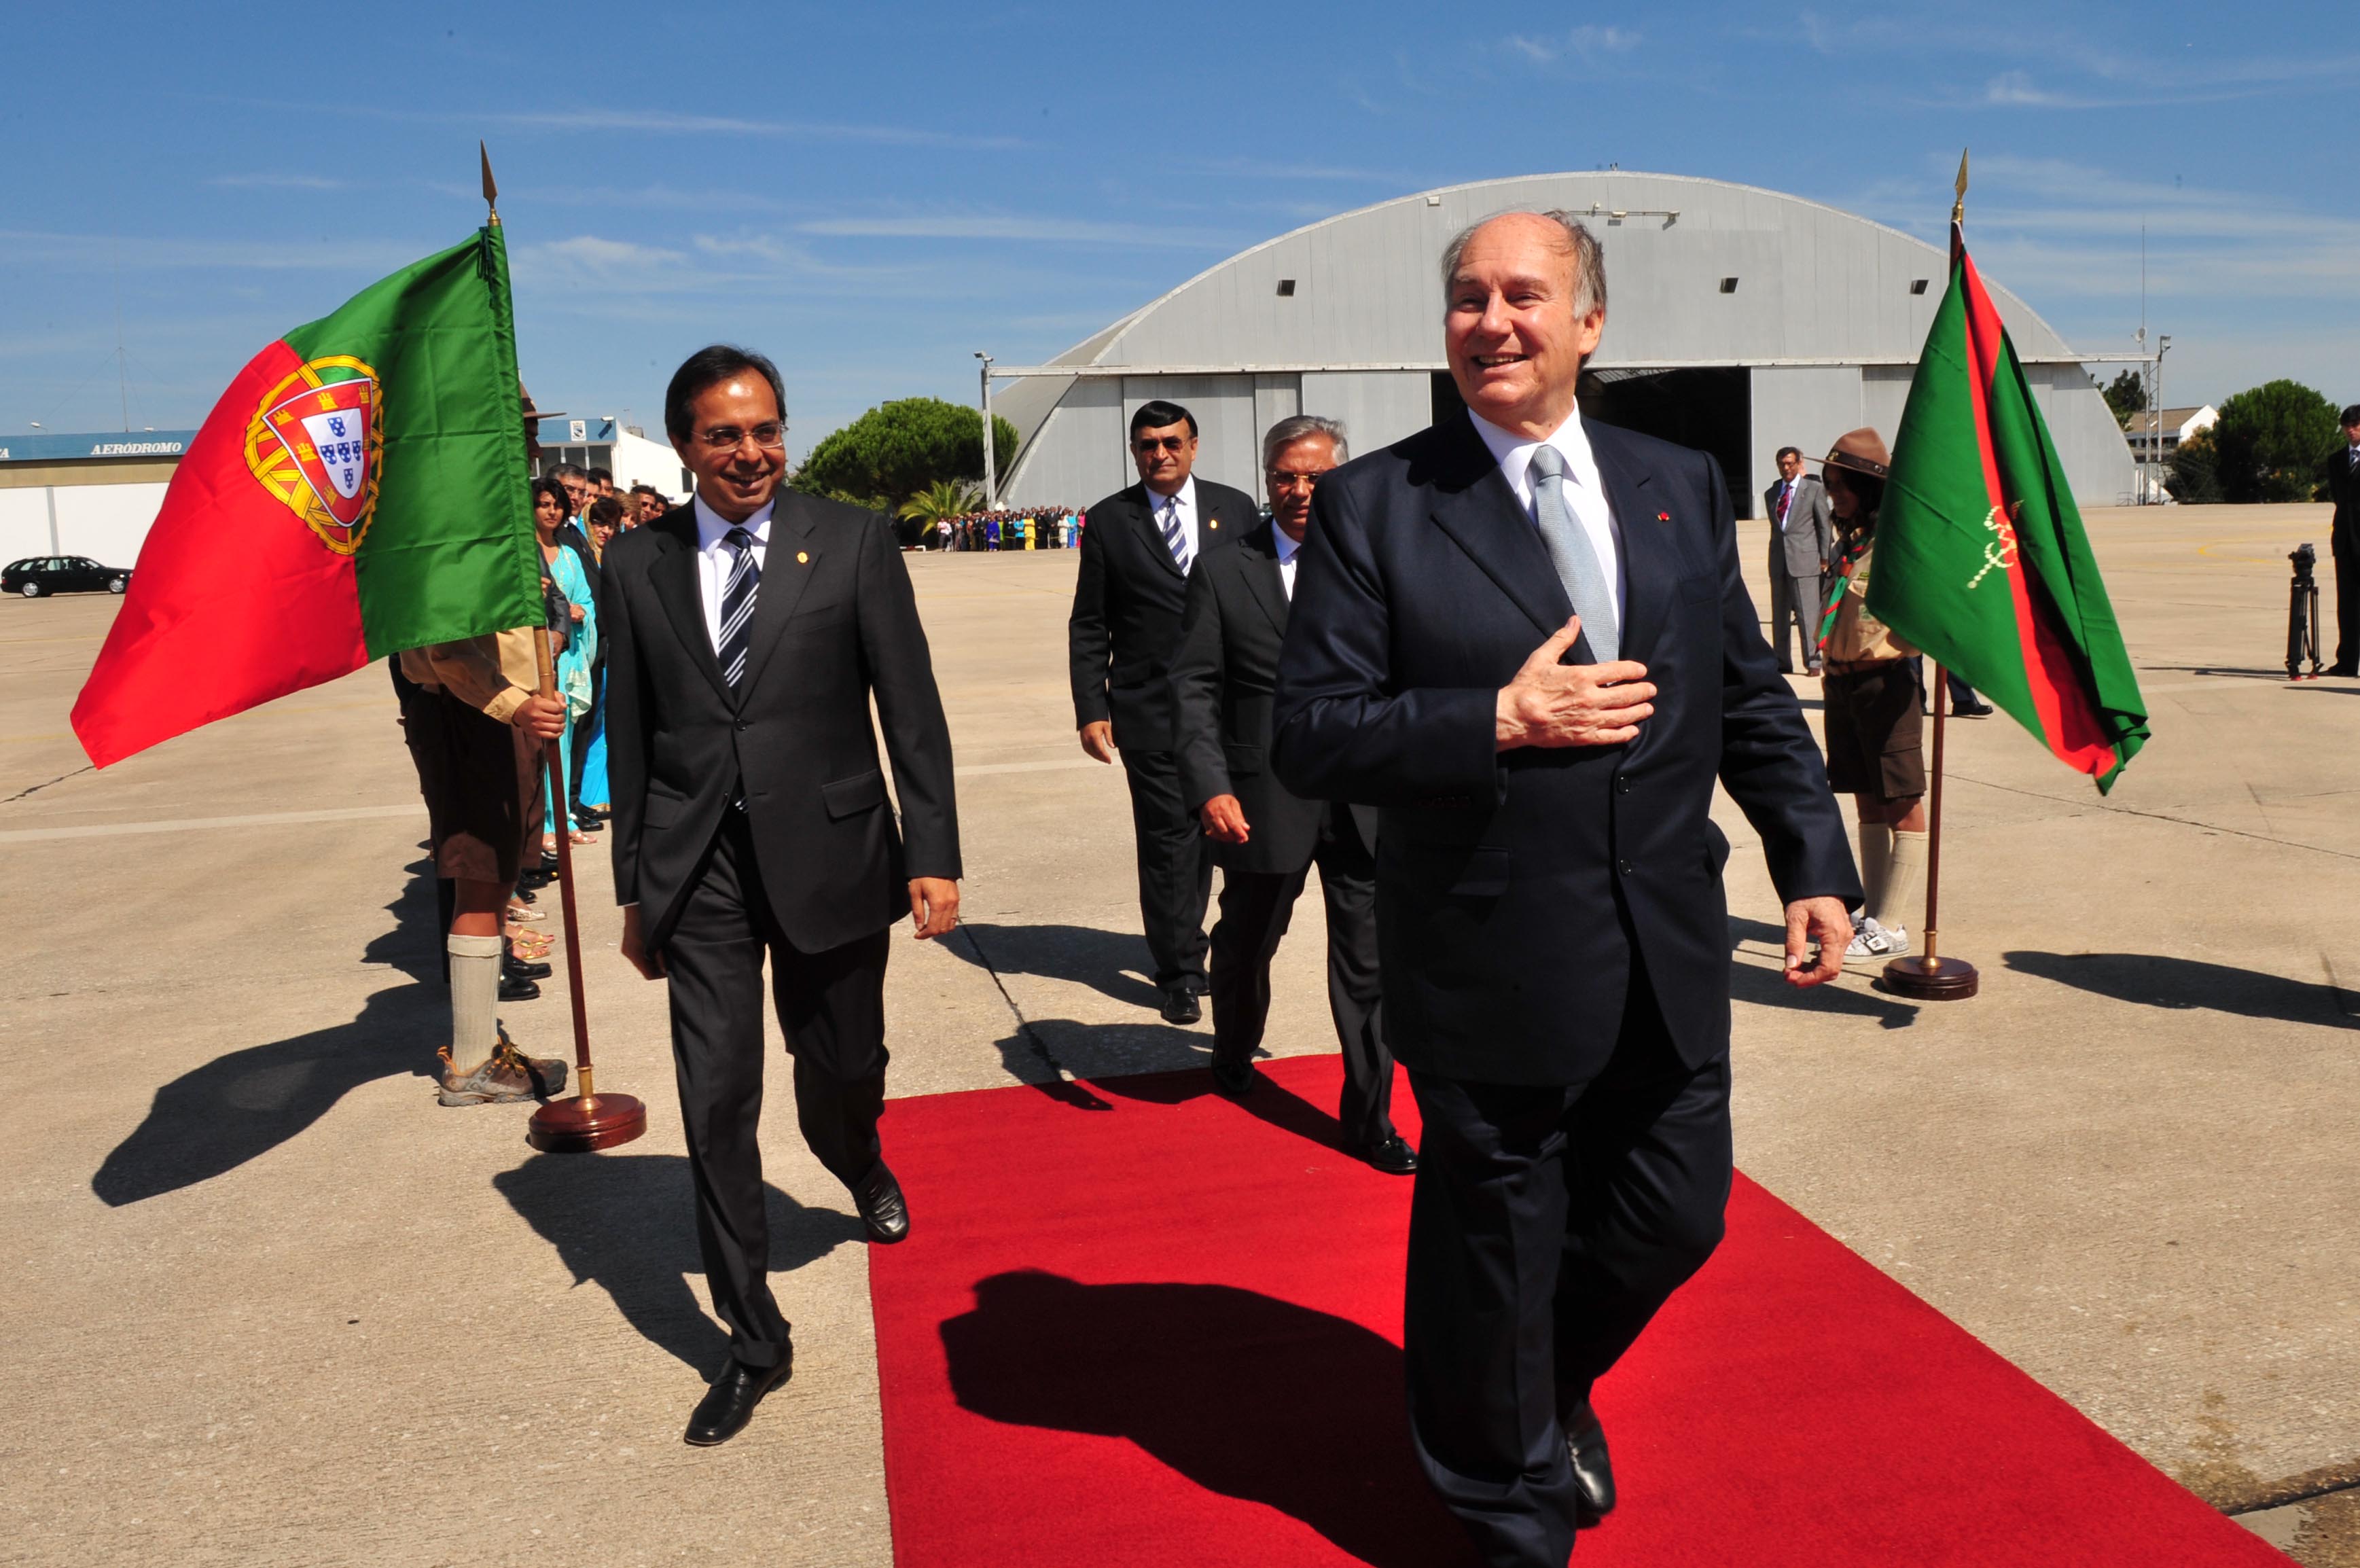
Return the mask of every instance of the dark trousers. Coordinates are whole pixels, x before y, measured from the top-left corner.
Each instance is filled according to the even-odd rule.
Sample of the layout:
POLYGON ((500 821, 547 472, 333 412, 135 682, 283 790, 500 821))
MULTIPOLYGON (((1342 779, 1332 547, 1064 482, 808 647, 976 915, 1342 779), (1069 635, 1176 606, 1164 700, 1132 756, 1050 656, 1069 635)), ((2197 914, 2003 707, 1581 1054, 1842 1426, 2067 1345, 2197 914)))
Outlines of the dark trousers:
POLYGON ((1797 666, 1789 657, 1787 637, 1790 622, 1801 651, 1800 664, 1807 669, 1820 663, 1818 641, 1821 607, 1818 597, 1821 579, 1818 575, 1790 575, 1781 551, 1771 561, 1771 639, 1782 673, 1792 673, 1797 666))
POLYGON ((2360 544, 2356 544, 2350 529, 2335 530, 2331 534, 2331 556, 2333 567, 2337 642, 2333 665, 2344 671, 2360 670, 2360 544))
POLYGON ((1175 752, 1123 750, 1120 754, 1130 789, 1134 825, 1141 910, 1157 987, 1185 983, 1200 992, 1206 989, 1207 937, 1204 928, 1213 866, 1204 834, 1185 801, 1175 752))
MULTIPOLYGON (((1389 1114, 1394 1061, 1382 1034, 1375 905, 1375 865, 1348 807, 1328 806, 1328 824, 1311 863, 1318 867, 1327 915, 1328 999, 1346 1068, 1338 1117, 1346 1144, 1363 1148, 1394 1134, 1389 1114)), ((1217 1061, 1248 1061, 1262 1043, 1270 1007, 1270 966, 1312 867, 1290 872, 1225 872, 1218 917, 1210 937, 1210 992, 1217 1061)))
POLYGON ((869 1175, 881 1157, 879 1135, 888 1055, 883 1043, 882 984, 888 959, 890 929, 820 953, 800 952, 782 935, 765 894, 743 814, 730 808, 664 947, 679 1094, 694 1184, 698 1234, 715 1311, 731 1332, 733 1354, 748 1365, 774 1365, 788 1351, 791 1332, 768 1284, 769 1237, 758 1133, 764 1078, 762 972, 766 953, 771 965, 774 999, 791 1057, 799 1125, 811 1152, 849 1190, 869 1175))
POLYGON ((1673 1052, 1651 989, 1636 972, 1623 1025, 1609 1066, 1587 1085, 1535 1087, 1478 1083, 1410 1073, 1424 1123, 1409 1242, 1404 1341, 1414 1446, 1429 1481, 1467 1527, 1487 1563, 1558 1567, 1568 1563, 1575 1532, 1575 1497, 1561 1417, 1578 1408, 1671 1293, 1700 1266, 1721 1240, 1732 1169, 1727 1058, 1691 1070, 1673 1052))

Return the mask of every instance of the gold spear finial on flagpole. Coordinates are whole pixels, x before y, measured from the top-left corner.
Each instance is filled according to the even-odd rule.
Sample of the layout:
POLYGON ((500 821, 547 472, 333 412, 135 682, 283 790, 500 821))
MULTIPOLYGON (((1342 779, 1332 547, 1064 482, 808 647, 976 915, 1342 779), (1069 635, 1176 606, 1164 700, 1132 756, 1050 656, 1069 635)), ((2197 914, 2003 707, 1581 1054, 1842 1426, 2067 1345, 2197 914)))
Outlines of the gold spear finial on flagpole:
POLYGON ((1950 221, 1955 225, 1962 222, 1964 196, 1968 188, 1969 175, 1968 152, 1962 148, 1961 158, 1956 181, 1954 204, 1950 221))
POLYGON ((479 139, 479 150, 482 193, 489 211, 488 223, 490 226, 500 226, 500 220, 497 212, 497 186, 485 143, 479 139))

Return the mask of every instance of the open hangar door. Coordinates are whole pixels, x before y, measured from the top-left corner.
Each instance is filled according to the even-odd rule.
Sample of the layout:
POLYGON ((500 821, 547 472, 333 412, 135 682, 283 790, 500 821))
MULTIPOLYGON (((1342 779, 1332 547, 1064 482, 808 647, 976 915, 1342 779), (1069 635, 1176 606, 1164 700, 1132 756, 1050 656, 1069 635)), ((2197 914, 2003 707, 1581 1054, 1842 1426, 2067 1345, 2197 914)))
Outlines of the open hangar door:
MULTIPOLYGON (((1720 464, 1737 516, 1749 516, 1753 510, 1753 479, 1750 467, 1751 403, 1749 372, 1740 366, 1652 370, 1642 367, 1584 370, 1577 393, 1582 414, 1599 422, 1707 452, 1720 464)), ((1464 410, 1464 404, 1448 372, 1440 370, 1432 375, 1433 416, 1437 422, 1464 410)))

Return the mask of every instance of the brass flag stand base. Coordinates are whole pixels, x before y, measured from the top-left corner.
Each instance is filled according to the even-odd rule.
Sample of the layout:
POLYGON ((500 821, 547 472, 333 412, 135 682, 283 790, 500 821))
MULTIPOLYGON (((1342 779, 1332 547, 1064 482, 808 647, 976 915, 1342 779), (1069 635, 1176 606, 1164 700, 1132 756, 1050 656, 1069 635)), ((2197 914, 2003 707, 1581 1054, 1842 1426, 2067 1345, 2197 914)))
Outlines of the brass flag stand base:
MULTIPOLYGON (((588 1036, 571 840, 573 826, 567 806, 558 740, 544 744, 544 768, 551 795, 552 818, 565 824, 557 835, 562 914, 576 1055, 576 1095, 543 1104, 531 1116, 527 1142, 544 1152, 589 1152, 632 1141, 647 1131, 644 1103, 628 1094, 595 1093, 588 1036)), ((556 694, 547 630, 538 630, 536 637, 543 696, 556 694)))
POLYGON ((1928 852, 1923 954, 1895 959, 1885 967, 1882 977, 1885 988, 1895 994, 1918 1001, 1963 1000, 1975 996, 1980 989, 1977 968, 1963 959, 1938 957, 1938 906, 1945 727, 1948 701, 1948 672, 1938 663, 1932 675, 1934 734, 1929 815, 1928 852))
POLYGON ((1905 957, 1889 961, 1882 974, 1886 988, 1896 994, 1914 1000, 1926 1001, 1964 1000, 1978 994, 1980 975, 1974 966, 1961 959, 1939 958, 1929 954, 1924 957, 1905 957))

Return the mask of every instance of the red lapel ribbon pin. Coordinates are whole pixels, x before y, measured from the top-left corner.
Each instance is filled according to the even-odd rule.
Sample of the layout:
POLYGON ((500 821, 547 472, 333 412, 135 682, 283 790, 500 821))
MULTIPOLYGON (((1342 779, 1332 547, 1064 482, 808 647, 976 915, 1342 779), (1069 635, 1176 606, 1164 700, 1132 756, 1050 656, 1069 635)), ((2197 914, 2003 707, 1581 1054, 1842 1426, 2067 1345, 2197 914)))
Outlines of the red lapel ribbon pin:
POLYGON ((1656 515, 1656 521, 1663 522, 1667 522, 1671 521, 1670 514, 1666 511, 1659 511, 1656 515))

